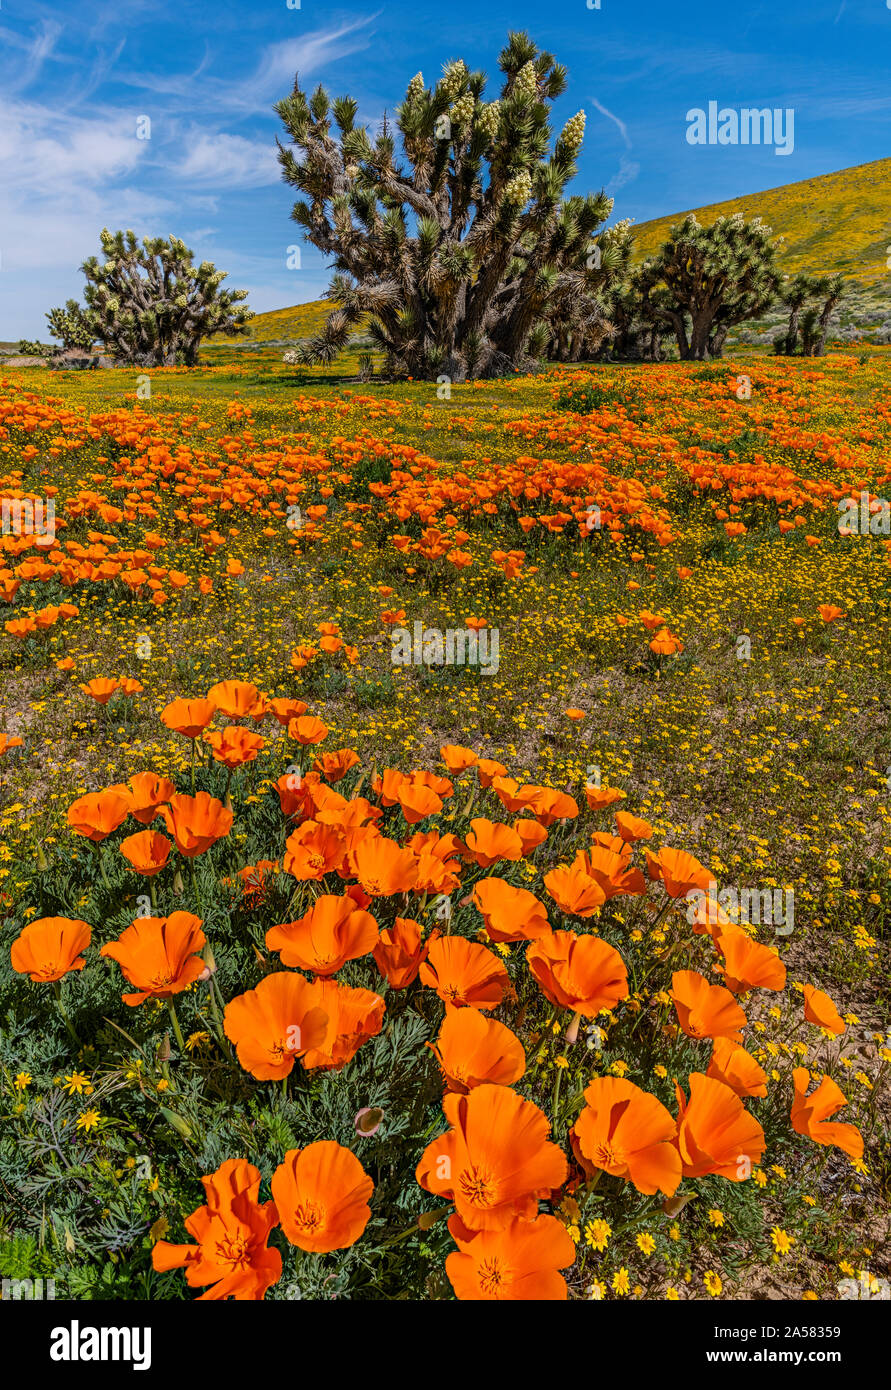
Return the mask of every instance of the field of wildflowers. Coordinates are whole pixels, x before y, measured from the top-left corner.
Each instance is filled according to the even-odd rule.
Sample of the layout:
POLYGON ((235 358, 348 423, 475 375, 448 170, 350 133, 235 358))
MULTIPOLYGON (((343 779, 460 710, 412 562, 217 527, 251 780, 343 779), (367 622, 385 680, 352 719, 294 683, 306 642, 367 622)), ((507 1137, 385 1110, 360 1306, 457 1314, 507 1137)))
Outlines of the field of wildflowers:
POLYGON ((690 1299, 887 1297, 891 1150, 889 1139, 891 836, 889 685, 891 358, 885 350, 806 361, 743 354, 720 364, 560 369, 529 379, 458 386, 357 384, 353 359, 325 372, 285 369, 274 352, 211 347, 202 368, 72 374, 12 370, 0 380, 0 492, 7 501, 0 555, 0 1270, 10 1279, 54 1279, 62 1297, 139 1299, 690 1299))

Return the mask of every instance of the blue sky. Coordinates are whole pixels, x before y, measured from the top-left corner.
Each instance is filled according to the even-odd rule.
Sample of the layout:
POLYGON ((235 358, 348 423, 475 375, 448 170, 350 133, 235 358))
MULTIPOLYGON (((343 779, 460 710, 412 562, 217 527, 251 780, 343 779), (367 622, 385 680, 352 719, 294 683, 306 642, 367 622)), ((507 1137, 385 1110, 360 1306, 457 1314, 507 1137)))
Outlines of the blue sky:
POLYGON ((605 187, 616 199, 614 214, 639 221, 891 155, 891 0, 826 0, 723 4, 718 0, 600 0, 601 9, 588 9, 588 0, 449 0, 348 0, 334 4, 305 0, 294 10, 281 0, 80 0, 2 0, 0 11, 0 341, 46 335, 44 311, 83 289, 78 265, 97 250, 102 226, 183 237, 196 253, 229 272, 229 284, 249 289, 251 308, 261 311, 317 298, 329 280, 323 257, 304 246, 299 270, 287 270, 287 247, 302 240, 289 215, 294 195, 281 181, 274 148, 280 124, 270 107, 290 89, 297 68, 305 85, 322 81, 332 94, 353 94, 368 125, 398 102, 415 71, 432 84, 446 61, 459 56, 490 74, 489 98, 497 96, 497 54, 509 29, 525 29, 570 69, 568 90, 555 106, 555 125, 584 108, 588 120, 576 191, 605 187), (772 146, 689 145, 686 113, 713 100, 723 106, 794 109, 794 150, 779 157, 772 146), (148 115, 152 138, 137 139, 137 122, 148 115))

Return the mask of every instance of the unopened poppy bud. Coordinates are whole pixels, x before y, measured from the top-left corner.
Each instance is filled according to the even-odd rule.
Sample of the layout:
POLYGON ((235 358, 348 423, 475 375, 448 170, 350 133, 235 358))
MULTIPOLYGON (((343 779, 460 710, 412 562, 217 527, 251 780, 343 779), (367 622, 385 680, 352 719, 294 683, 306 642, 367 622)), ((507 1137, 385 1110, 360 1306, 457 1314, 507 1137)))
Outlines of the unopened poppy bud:
POLYGON ((695 1192, 683 1194, 664 1199, 662 1205, 662 1211, 670 1217, 677 1216, 688 1202, 695 1199, 699 1194, 695 1192))
POLYGON ((50 867, 42 845, 38 842, 36 857, 37 867, 40 872, 45 872, 50 867))
POLYGON ((577 1043, 581 1019, 581 1012, 575 1012, 565 1034, 565 1042, 570 1045, 577 1043))
POLYGON ((176 1131, 184 1138, 188 1140, 193 1137, 193 1132, 191 1126, 177 1114, 164 1107, 161 1107, 161 1113, 176 1131))
POLYGON ((211 947, 208 943, 205 947, 202 953, 202 958, 205 963, 205 968, 198 977, 199 981, 205 982, 211 978, 216 972, 217 968, 211 947))
POLYGON ((172 892, 176 896, 182 896, 184 891, 184 885, 181 873, 178 869, 174 876, 172 892))
POLYGON ((384 1111, 378 1107, 364 1107, 357 1112, 354 1122, 356 1133, 364 1137, 372 1136, 378 1129, 384 1117, 384 1111))
POLYGON ((171 1046, 169 1033, 165 1033, 161 1042, 158 1047, 157 1054, 157 1060, 161 1062, 165 1062, 169 1060, 171 1056, 171 1046))
POLYGON ((430 1212, 426 1212, 419 1215, 417 1219, 417 1224, 420 1230, 425 1231, 429 1230, 444 1215, 450 1211, 451 1207, 444 1207, 430 1212))

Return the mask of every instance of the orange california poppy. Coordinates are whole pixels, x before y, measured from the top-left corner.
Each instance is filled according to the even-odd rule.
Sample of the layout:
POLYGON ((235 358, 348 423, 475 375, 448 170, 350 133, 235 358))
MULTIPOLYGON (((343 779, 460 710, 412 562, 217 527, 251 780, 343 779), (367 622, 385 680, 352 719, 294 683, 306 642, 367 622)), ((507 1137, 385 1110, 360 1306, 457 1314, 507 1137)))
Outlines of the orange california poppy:
POLYGON ((324 1042, 310 1048, 302 1060, 307 1069, 339 1069, 352 1060, 361 1046, 370 1038, 381 1032, 385 1014, 385 1003, 383 998, 370 990, 345 986, 333 979, 320 978, 315 984, 321 1004, 332 1021, 324 1042))
POLYGON ((443 802, 441 798, 430 786, 404 778, 398 790, 396 799, 407 825, 414 825, 442 810, 443 802))
POLYGON ((510 828, 519 835, 522 845, 522 853, 524 858, 529 856, 543 843, 547 840, 548 833, 545 827, 536 820, 523 815, 512 821, 510 828))
POLYGON ((409 846, 417 857, 417 876, 416 891, 438 895, 442 894, 449 895, 458 887, 461 869, 461 860, 453 856, 449 846, 454 836, 438 837, 435 831, 427 835, 417 834, 409 840, 409 846))
POLYGON ((284 774, 274 785, 279 798, 282 814, 288 818, 293 818, 298 816, 302 819, 314 818, 316 807, 315 797, 322 785, 318 773, 310 772, 302 776, 294 772, 284 774))
POLYGON ((483 818, 476 818, 471 821, 471 828, 464 839, 470 858, 482 868, 487 868, 501 859, 519 861, 523 856, 524 848, 523 843, 517 832, 501 822, 493 822, 483 818))
POLYGON ((256 988, 233 998, 224 1009, 224 1033, 235 1046, 240 1065, 258 1080, 279 1080, 289 1075, 297 1058, 304 1055, 308 1049, 324 1045, 333 1029, 329 1013, 322 1003, 320 983, 310 982, 298 973, 278 972, 264 977, 256 988))
POLYGON ((518 1038, 509 1028, 495 1020, 487 1018, 475 1008, 452 1008, 448 1006, 436 1042, 430 1045, 440 1063, 449 1091, 465 1094, 474 1087, 484 1083, 511 1086, 524 1075, 526 1062, 525 1052, 518 1038))
POLYGON ((152 876, 158 873, 165 867, 173 846, 166 836, 150 829, 126 837, 119 847, 121 853, 137 872, 145 876, 152 876))
POLYGON ((596 1078, 584 1089, 585 1104, 573 1128, 573 1134, 581 1154, 593 1168, 630 1181, 640 1192, 651 1195, 661 1190, 667 1197, 673 1195, 681 1181, 681 1162, 675 1146, 676 1123, 667 1109, 654 1097, 624 1078, 606 1076, 596 1078))
POLYGON ((107 790, 99 793, 92 793, 77 799, 68 809, 67 816, 69 827, 77 834, 97 843, 103 840, 123 823, 129 811, 128 800, 117 791, 107 790))
POLYGON ((512 942, 522 940, 533 940, 547 933, 550 929, 546 906, 528 890, 514 886, 499 877, 487 877, 476 884, 473 893, 473 903, 483 916, 489 938, 495 942, 512 942))
POLYGON ((627 843, 633 843, 637 841, 650 839, 654 833, 652 825, 645 820, 633 816, 626 812, 618 812, 615 816, 615 820, 619 837, 627 843))
POLYGON ((114 678, 96 678, 86 684, 82 684, 80 688, 94 699, 99 705, 106 705, 119 688, 119 681, 114 678))
POLYGON ((376 834, 362 839, 355 849, 353 856, 355 874, 366 893, 373 897, 386 896, 408 891, 416 885, 418 876, 418 862, 410 849, 401 847, 393 840, 376 834))
POLYGON ((381 929, 379 939, 373 950, 374 959, 381 974, 394 990, 404 989, 416 979, 421 964, 426 959, 430 943, 441 935, 439 929, 434 929, 426 943, 421 943, 421 925, 413 919, 396 917, 392 927, 381 929))
POLYGON ((746 1015, 729 990, 720 985, 711 985, 698 971, 679 971, 672 974, 672 995, 681 1029, 689 1036, 695 1039, 725 1037, 734 1042, 741 1042, 741 1029, 747 1024, 746 1015))
POLYGON ((579 815, 578 803, 566 793, 547 787, 530 786, 532 787, 520 789, 527 792, 526 807, 542 827, 549 827, 557 821, 573 819, 579 815))
POLYGON ((138 918, 124 930, 118 939, 102 946, 100 954, 117 961, 126 979, 139 992, 122 995, 122 1001, 131 1006, 139 1005, 147 998, 167 999, 187 989, 204 971, 205 963, 197 954, 206 943, 201 920, 186 911, 176 911, 168 917, 152 917, 138 918))
POLYGON ((168 805, 162 807, 162 813, 168 833, 172 834, 179 852, 189 858, 202 854, 215 843, 228 835, 234 819, 233 812, 225 808, 223 804, 204 791, 199 791, 194 797, 179 793, 172 796, 168 805))
POLYGON ((169 729, 191 739, 197 739, 211 722, 216 712, 216 707, 211 700, 198 700, 176 699, 167 705, 160 715, 161 722, 169 729))
POLYGON ((619 789, 605 785, 598 787, 585 786, 586 801, 589 809, 593 811, 598 811, 606 809, 620 799, 626 799, 627 793, 619 789))
POLYGON ((444 1002, 458 1007, 467 1006, 486 1011, 497 1008, 512 991, 509 976, 504 966, 495 954, 480 944, 470 942, 462 937, 441 937, 430 944, 427 959, 420 967, 419 976, 422 984, 435 990, 444 1002))
POLYGON ((478 755, 468 748, 457 745, 446 745, 440 748, 440 754, 448 769, 452 773, 457 774, 476 764, 478 760, 478 755))
MULTIPOLYGON (((282 871, 279 861, 259 860, 255 864, 245 866, 237 872, 235 881, 241 888, 243 906, 252 908, 260 906, 266 899, 276 876, 282 871)), ((227 878, 222 881, 228 886, 232 885, 232 880, 227 878)))
POLYGON ((204 735, 204 740, 211 748, 213 758, 228 769, 233 770, 256 759, 259 753, 266 745, 266 740, 258 734, 240 726, 227 725, 222 731, 207 730, 204 735))
POLYGON ((472 1230, 492 1230, 504 1228, 516 1217, 535 1219, 539 1201, 565 1182, 568 1164, 559 1146, 549 1141, 550 1121, 533 1102, 523 1099, 507 1086, 481 1084, 465 1095, 446 1094, 442 1104, 449 1130, 428 1143, 416 1168, 416 1179, 423 1189, 453 1202, 463 1223, 472 1230))
POLYGON ((767 1074, 744 1048, 724 1037, 719 1037, 714 1040, 712 1055, 706 1075, 727 1085, 741 1098, 748 1096, 767 1096, 767 1074))
POLYGON ((210 1286, 197 1301, 228 1299, 260 1301, 281 1276, 282 1258, 278 1250, 267 1246, 268 1236, 278 1220, 274 1202, 258 1203, 261 1175, 258 1169, 244 1159, 228 1159, 212 1175, 202 1178, 207 1201, 184 1220, 186 1229, 198 1244, 174 1244, 160 1239, 152 1249, 153 1268, 159 1272, 185 1267, 188 1287, 210 1286))
POLYGON ((147 825, 159 814, 161 805, 169 800, 176 790, 174 782, 147 771, 132 775, 126 787, 129 798, 129 813, 143 825, 147 825))
POLYGON ((25 926, 11 947, 10 959, 12 967, 17 973, 28 974, 33 982, 52 982, 60 979, 71 970, 83 970, 85 960, 81 954, 91 942, 91 927, 81 920, 61 917, 48 917, 34 920, 25 926))
POLYGON ((526 956, 530 971, 550 1003, 588 1017, 594 1017, 603 1009, 609 1010, 629 995, 626 965, 618 952, 599 937, 588 935, 579 936, 572 931, 558 930, 542 936, 528 946, 526 956))
POLYGON ((673 655, 684 651, 684 645, 682 641, 666 627, 662 627, 648 644, 651 651, 658 655, 673 655))
POLYGON ((744 1181, 751 1173, 752 1165, 760 1162, 766 1146, 765 1136, 760 1125, 745 1109, 738 1095, 722 1082, 699 1073, 692 1073, 689 1078, 690 1098, 687 1102, 679 1085, 675 1087, 679 1106, 677 1147, 681 1158, 684 1176, 693 1177, 716 1174, 734 1181, 744 1181))
POLYGON ((800 1067, 793 1070, 794 1096, 791 1112, 791 1123, 794 1130, 819 1144, 837 1147, 854 1159, 861 1159, 864 1151, 864 1142, 860 1131, 852 1124, 831 1121, 828 1117, 849 1103, 836 1083, 825 1074, 817 1087, 809 1096, 806 1092, 812 1076, 807 1068, 800 1067))
POLYGON ((287 726, 291 721, 306 713, 308 707, 305 702, 299 700, 286 698, 273 698, 268 701, 269 709, 277 723, 283 727, 287 726))
POLYGON ((291 1244, 303 1250, 317 1254, 348 1248, 361 1238, 371 1216, 369 1202, 374 1190, 373 1182, 352 1150, 332 1141, 318 1141, 303 1148, 288 1150, 271 1178, 271 1189, 283 1231, 291 1244))
POLYGON ((324 894, 317 898, 308 912, 298 920, 269 928, 264 939, 268 949, 279 952, 283 965, 325 976, 334 974, 347 960, 358 959, 372 951, 378 940, 379 933, 376 921, 369 913, 358 909, 353 898, 324 894))
POLYGON ((715 942, 724 959, 724 978, 727 988, 736 994, 752 988, 760 988, 775 991, 782 991, 786 982, 786 968, 775 951, 754 941, 741 929, 732 929, 715 936, 715 942))
POLYGON ((728 914, 715 896, 711 896, 700 889, 693 889, 688 899, 687 916, 695 936, 708 935, 714 939, 726 929, 735 925, 728 914))
POLYGON ((820 604, 817 610, 822 620, 828 624, 833 622, 840 617, 844 616, 843 610, 834 605, 826 604, 820 604))
POLYGON ((682 897, 693 888, 699 888, 708 893, 710 884, 714 881, 712 873, 690 854, 667 846, 662 846, 654 856, 649 850, 645 851, 647 865, 650 878, 654 880, 661 880, 668 895, 672 898, 682 897))
POLYGON ((488 788, 496 778, 507 775, 507 768, 497 760, 478 758, 476 763, 480 788, 488 788))
POLYGON ((805 1020, 837 1036, 844 1033, 846 1026, 835 1005, 828 995, 810 985, 805 985, 803 989, 805 1020))
POLYGON ((18 736, 11 737, 4 733, 0 733, 0 756, 4 755, 10 750, 16 747, 23 746, 23 740, 18 736))
POLYGON ((324 753, 314 761, 314 769, 330 783, 335 783, 341 780, 349 770, 359 764, 359 755, 351 749, 342 749, 334 752, 324 753))
POLYGON ((624 852, 595 843, 588 852, 579 851, 572 867, 577 872, 593 879, 600 887, 606 900, 625 895, 643 896, 646 892, 646 882, 640 870, 630 865, 630 846, 624 845, 624 852))
POLYGON ((207 699, 215 708, 231 719, 239 719, 247 716, 256 703, 259 695, 258 688, 251 683, 237 680, 227 680, 215 684, 207 693, 207 699))
POLYGON ((321 880, 326 874, 340 865, 343 858, 345 845, 344 836, 336 826, 318 824, 315 820, 306 820, 286 840, 283 866, 285 871, 300 881, 321 880))
POLYGON ((290 721, 288 725, 288 736, 304 746, 318 744, 328 736, 329 729, 323 722, 314 716, 301 716, 290 721))
POLYGON ((546 890, 561 910, 571 915, 589 917, 597 912, 606 900, 604 890, 598 882, 575 864, 571 866, 559 865, 543 877, 546 890))
POLYGON ((517 1218, 500 1230, 472 1230, 455 1214, 449 1219, 448 1229, 458 1248, 445 1262, 447 1276, 459 1301, 565 1301, 568 1297, 567 1283, 558 1271, 574 1263, 575 1247, 565 1226, 554 1216, 543 1214, 532 1220, 517 1218))

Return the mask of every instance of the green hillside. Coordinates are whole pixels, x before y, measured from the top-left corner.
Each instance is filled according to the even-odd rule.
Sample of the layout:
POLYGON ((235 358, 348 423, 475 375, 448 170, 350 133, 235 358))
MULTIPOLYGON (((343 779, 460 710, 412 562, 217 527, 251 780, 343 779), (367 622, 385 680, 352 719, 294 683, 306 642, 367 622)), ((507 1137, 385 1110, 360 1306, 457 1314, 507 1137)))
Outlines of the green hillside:
MULTIPOLYGON (((791 274, 803 271, 818 274, 840 271, 873 288, 880 280, 891 287, 887 261, 891 239, 891 157, 692 210, 703 225, 709 225, 719 216, 741 212, 748 218, 758 215, 773 229, 775 236, 784 238, 781 254, 782 269, 791 274)), ((688 215, 686 211, 642 223, 635 227, 636 259, 641 260, 654 254, 667 237, 670 227, 688 215)))
POLYGON ((268 342, 300 339, 318 333, 335 306, 329 300, 317 300, 277 310, 256 314, 250 322, 250 330, 246 338, 234 338, 221 334, 215 334, 207 341, 222 344, 235 344, 249 342, 268 342))

